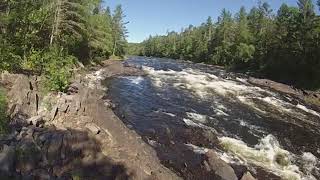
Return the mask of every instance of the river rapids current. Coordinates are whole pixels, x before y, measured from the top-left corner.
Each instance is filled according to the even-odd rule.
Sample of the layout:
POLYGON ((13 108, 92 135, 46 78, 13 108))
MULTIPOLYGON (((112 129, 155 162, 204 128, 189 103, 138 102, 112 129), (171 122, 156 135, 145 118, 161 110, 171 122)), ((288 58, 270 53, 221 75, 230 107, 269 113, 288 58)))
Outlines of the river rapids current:
POLYGON ((237 175, 249 170, 259 179, 275 179, 312 180, 320 179, 320 112, 294 97, 265 88, 250 84, 246 75, 227 72, 223 68, 201 64, 194 64, 190 62, 156 58, 132 57, 124 62, 125 65, 142 69, 147 74, 143 76, 124 76, 107 80, 109 88, 109 95, 113 102, 118 105, 116 111, 117 115, 125 122, 128 127, 140 134, 147 143, 155 149, 159 158, 164 165, 186 179, 205 179, 206 175, 201 166, 204 154, 210 149, 216 151, 218 155, 235 169, 237 175))

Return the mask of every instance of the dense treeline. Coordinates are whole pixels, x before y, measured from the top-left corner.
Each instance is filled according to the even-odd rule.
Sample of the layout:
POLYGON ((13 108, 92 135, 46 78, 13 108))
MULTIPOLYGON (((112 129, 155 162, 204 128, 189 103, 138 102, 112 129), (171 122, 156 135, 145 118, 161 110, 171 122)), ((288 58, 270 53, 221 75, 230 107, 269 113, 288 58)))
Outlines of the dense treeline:
MULTIPOLYGON (((240 10, 234 17, 228 10, 224 9, 215 24, 209 16, 208 21, 198 27, 190 26, 179 33, 175 32, 170 32, 164 36, 153 36, 146 40, 141 44, 135 47, 134 51, 140 55, 175 58, 226 66, 232 68, 236 68, 241 70, 252 71, 269 78, 307 88, 320 88, 320 19, 315 12, 315 7, 312 0, 298 0, 298 7, 293 7, 283 4, 278 11, 274 13, 268 3, 260 3, 248 12, 242 6, 240 10)), ((320 7, 320 0, 317 5, 320 7)))
POLYGON ((31 72, 44 76, 51 90, 64 90, 68 84, 68 80, 71 75, 71 69, 79 62, 85 64, 107 58, 112 55, 124 56, 127 42, 126 37, 127 32, 124 20, 125 15, 120 5, 111 13, 109 8, 103 8, 103 4, 102 0, 0 0, 0 70, 31 72))

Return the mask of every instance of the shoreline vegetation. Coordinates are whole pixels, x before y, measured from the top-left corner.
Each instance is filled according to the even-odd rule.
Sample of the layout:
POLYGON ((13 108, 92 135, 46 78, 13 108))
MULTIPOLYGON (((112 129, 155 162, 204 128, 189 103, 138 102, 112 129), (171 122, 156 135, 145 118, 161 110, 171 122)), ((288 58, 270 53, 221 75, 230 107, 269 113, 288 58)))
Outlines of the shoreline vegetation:
POLYGON ((22 1, 18 0, 6 1, 0 1, 0 71, 6 71, 40 76, 45 82, 45 86, 50 91, 65 91, 68 86, 73 75, 71 70, 94 64, 99 64, 104 60, 110 57, 124 57, 127 44, 127 31, 126 26, 127 22, 124 21, 125 15, 120 4, 118 5, 112 13, 109 7, 104 6, 103 1, 99 0, 82 0, 75 2, 71 0, 30 0, 22 1))
POLYGON ((129 53, 136 55, 188 60, 198 63, 203 62, 209 64, 219 65, 224 66, 228 69, 235 71, 245 72, 260 78, 266 78, 300 88, 310 90, 318 90, 320 86, 320 16, 316 14, 316 8, 320 8, 320 1, 315 5, 312 0, 297 0, 297 6, 291 6, 284 4, 277 10, 273 10, 267 2, 259 2, 257 6, 253 7, 248 11, 242 6, 237 14, 233 14, 224 8, 215 23, 210 16, 207 21, 199 26, 193 26, 191 25, 180 32, 171 31, 164 35, 151 36, 146 40, 141 43, 133 43, 129 44, 129 53))

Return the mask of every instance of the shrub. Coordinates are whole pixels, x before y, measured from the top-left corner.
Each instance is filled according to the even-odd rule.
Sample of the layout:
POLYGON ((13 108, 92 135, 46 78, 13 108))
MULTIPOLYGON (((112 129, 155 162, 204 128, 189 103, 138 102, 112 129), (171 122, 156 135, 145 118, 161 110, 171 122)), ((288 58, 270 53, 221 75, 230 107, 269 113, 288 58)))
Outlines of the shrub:
MULTIPOLYGON (((2 42, 1 41, 0 48, 0 70, 14 71, 20 69, 22 59, 19 55, 15 54, 14 49, 10 44, 6 43, 6 41, 2 42)), ((0 38, 0 40, 3 40, 1 37, 0 38)))
POLYGON ((46 63, 44 58, 43 57, 43 51, 39 51, 32 49, 31 49, 28 55, 27 60, 22 64, 23 68, 27 70, 31 70, 33 71, 41 74, 45 63, 46 63))
POLYGON ((68 86, 70 82, 70 79, 72 75, 72 70, 74 63, 75 65, 76 58, 73 56, 67 55, 67 54, 62 51, 64 50, 54 47, 56 48, 51 48, 50 50, 43 54, 44 69, 45 85, 48 90, 55 91, 59 91, 64 92, 68 86))

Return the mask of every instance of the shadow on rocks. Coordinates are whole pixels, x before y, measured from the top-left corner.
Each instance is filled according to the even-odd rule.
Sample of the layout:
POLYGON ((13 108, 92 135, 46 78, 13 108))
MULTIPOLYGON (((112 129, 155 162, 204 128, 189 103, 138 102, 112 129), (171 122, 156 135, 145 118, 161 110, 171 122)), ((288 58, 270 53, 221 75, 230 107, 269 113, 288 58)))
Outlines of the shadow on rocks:
POLYGON ((33 126, 26 126, 5 137, 1 138, 0 145, 0 173, 1 179, 37 179, 41 180, 52 179, 75 179, 95 179, 99 180, 112 179, 129 179, 130 175, 127 171, 124 165, 114 162, 103 154, 101 148, 101 144, 93 137, 86 132, 72 129, 64 130, 59 130, 52 126, 44 128, 41 128, 33 126))

